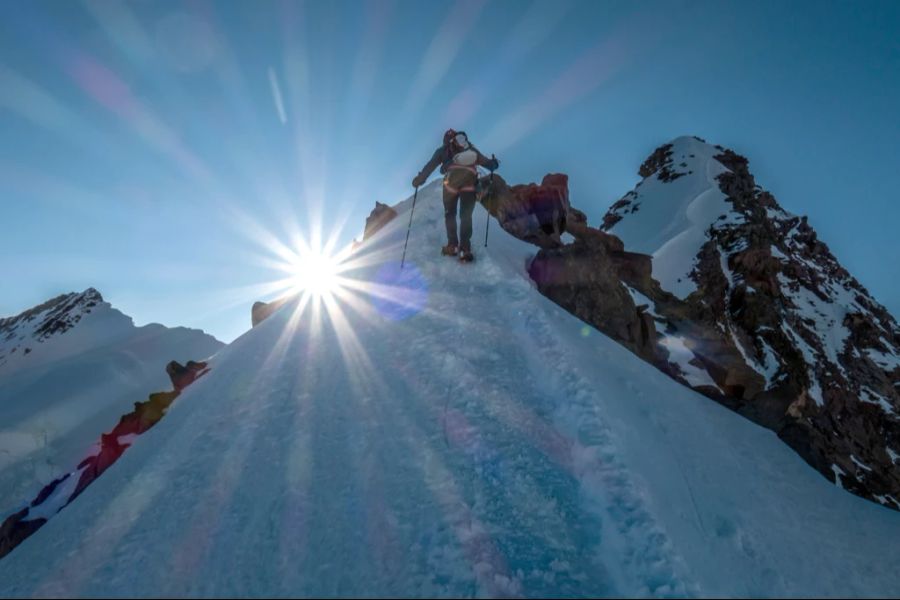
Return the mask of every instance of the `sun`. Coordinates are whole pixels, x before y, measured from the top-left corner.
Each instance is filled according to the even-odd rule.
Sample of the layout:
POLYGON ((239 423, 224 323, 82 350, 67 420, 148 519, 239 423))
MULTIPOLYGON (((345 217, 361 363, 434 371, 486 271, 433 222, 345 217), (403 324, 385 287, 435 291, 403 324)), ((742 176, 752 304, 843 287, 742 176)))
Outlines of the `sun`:
POLYGON ((309 294, 316 297, 331 296, 338 292, 342 286, 340 274, 341 270, 341 263, 340 259, 321 250, 316 251, 305 247, 293 257, 289 269, 292 291, 309 294))
POLYGON ((323 231, 320 225, 314 225, 304 232, 296 222, 287 221, 288 236, 280 236, 257 223, 250 216, 241 219, 251 232, 250 237, 267 252, 257 258, 259 265, 278 274, 277 278, 245 287, 257 296, 266 298, 268 302, 283 301, 296 297, 299 314, 308 306, 320 312, 324 308, 333 310, 339 305, 347 302, 359 304, 355 297, 361 285, 354 276, 362 264, 354 256, 357 245, 353 243, 340 245, 339 240, 342 229, 338 227, 328 232, 323 231))

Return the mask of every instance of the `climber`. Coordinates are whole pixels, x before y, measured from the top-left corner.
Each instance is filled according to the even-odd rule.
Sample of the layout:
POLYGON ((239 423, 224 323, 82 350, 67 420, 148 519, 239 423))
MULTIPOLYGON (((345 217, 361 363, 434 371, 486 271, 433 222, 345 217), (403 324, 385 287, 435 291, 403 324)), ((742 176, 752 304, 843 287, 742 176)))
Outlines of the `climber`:
POLYGON ((448 256, 458 256, 461 261, 470 262, 475 259, 471 251, 472 217, 476 200, 476 188, 478 181, 477 166, 482 166, 492 171, 498 169, 499 161, 495 158, 487 158, 470 143, 465 132, 449 129, 444 135, 442 146, 438 148, 425 166, 413 180, 413 186, 417 187, 423 184, 436 167, 440 164, 440 172, 444 174, 443 187, 443 200, 448 243, 441 250, 442 254, 448 256), (457 207, 459 203, 460 234, 457 236, 457 207))

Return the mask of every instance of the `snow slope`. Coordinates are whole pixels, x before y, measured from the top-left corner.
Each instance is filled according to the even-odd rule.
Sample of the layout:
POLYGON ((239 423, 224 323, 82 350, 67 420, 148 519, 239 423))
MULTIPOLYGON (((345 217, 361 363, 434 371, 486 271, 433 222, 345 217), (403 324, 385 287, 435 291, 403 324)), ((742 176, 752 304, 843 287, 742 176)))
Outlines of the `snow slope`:
POLYGON ((12 512, 49 482, 76 466, 104 431, 108 430, 150 392, 167 389, 171 386, 164 367, 169 361, 205 358, 222 347, 221 343, 201 331, 183 328, 167 328, 157 323, 135 328, 132 319, 104 302, 98 291, 91 290, 54 299, 54 304, 24 313, 24 318, 11 318, 0 321, 5 327, 0 352, 7 359, 0 364, 0 519, 12 512))
MULTIPOLYGON (((126 454, 72 504, 0 563, 0 595, 159 596, 667 596, 896 595, 900 588, 900 558, 895 551, 900 529, 899 514, 845 493, 823 479, 770 433, 672 380, 535 292, 524 268, 534 249, 494 227, 490 249, 476 248, 479 261, 465 266, 437 255, 444 234, 439 181, 420 191, 403 283, 412 287, 399 305, 383 298, 396 294, 396 261, 405 235, 409 201, 398 206, 399 216, 363 245, 365 263, 354 276, 376 284, 331 312, 292 302, 213 357, 211 372, 186 390, 159 425, 140 437, 126 454)), ((475 231, 483 231, 485 212, 476 208, 475 231)))

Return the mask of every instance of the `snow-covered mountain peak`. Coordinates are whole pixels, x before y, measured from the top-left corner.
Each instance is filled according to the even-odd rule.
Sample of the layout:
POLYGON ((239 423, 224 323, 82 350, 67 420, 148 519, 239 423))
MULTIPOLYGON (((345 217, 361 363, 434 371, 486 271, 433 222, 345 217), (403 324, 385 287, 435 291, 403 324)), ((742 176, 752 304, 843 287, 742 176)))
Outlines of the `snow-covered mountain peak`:
POLYGON ((900 508, 900 470, 893 460, 900 440, 900 334, 896 321, 841 264, 805 219, 785 211, 771 194, 756 184, 747 159, 728 149, 684 136, 657 148, 641 166, 642 182, 609 209, 602 228, 624 241, 624 250, 650 255, 654 282, 630 282, 657 319, 663 346, 675 344, 689 360, 670 359, 690 383, 704 381, 712 395, 724 395, 732 406, 775 430, 824 474, 837 483, 894 508, 900 508))
POLYGON ((33 330, 36 338, 46 338, 69 329, 96 305, 104 302, 101 294, 95 288, 89 288, 82 292, 73 292, 57 296, 32 308, 26 310, 16 316, 0 319, 0 334, 8 334, 27 324, 33 324, 33 330))
POLYGON ((35 368, 54 361, 131 339, 154 339, 166 335, 167 330, 187 339, 204 339, 214 344, 220 343, 200 329, 168 328, 155 322, 137 327, 132 318, 114 307, 95 288, 91 287, 81 292, 73 292, 60 295, 12 317, 0 319, 0 375, 23 369, 35 368))
POLYGON ((126 332, 134 326, 131 319, 111 307, 96 289, 90 287, 82 292, 63 294, 12 317, 0 319, 0 372, 5 372, 43 360, 51 359, 82 350, 87 346, 111 339, 126 332))
POLYGON ((705 165, 708 160, 713 159, 723 148, 714 146, 695 136, 680 136, 656 149, 640 166, 639 174, 645 178, 658 173, 660 179, 670 181, 682 176, 689 175, 705 165))
POLYGON ((697 138, 684 136, 657 148, 641 165, 639 173, 644 179, 631 191, 613 205, 604 218, 603 229, 619 237, 630 251, 651 255, 653 259, 653 274, 666 290, 682 298, 697 290, 696 284, 690 275, 695 257, 706 239, 706 231, 713 222, 734 222, 741 218, 727 201, 727 197, 719 188, 718 177, 729 169, 716 158, 723 150, 697 138))

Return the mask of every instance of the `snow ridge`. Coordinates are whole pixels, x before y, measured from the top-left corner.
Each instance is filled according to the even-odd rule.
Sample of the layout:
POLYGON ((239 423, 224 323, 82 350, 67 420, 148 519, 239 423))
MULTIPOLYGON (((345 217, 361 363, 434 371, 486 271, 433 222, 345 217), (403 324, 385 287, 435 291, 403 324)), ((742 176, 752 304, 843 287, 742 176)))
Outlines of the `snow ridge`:
MULTIPOLYGON (((773 435, 672 380, 535 292, 526 270, 535 250, 500 230, 472 265, 461 265, 438 255, 444 229, 439 184, 420 189, 405 271, 397 271, 410 201, 397 205, 398 216, 364 243, 358 254, 363 266, 347 275, 379 286, 339 301, 341 312, 295 298, 215 356, 209 374, 186 390, 164 420, 140 438, 105 475, 0 564, 0 595, 347 596, 671 596, 888 595, 900 585, 900 560, 892 550, 900 531, 896 513, 837 490, 815 474, 773 435)), ((478 207, 474 226, 484 228, 484 211, 478 207)))
POLYGON ((664 162, 631 192, 612 206, 605 220, 604 229, 620 238, 629 250, 651 255, 653 259, 653 275, 666 290, 683 299, 695 291, 697 287, 692 274, 696 266, 695 259, 706 239, 707 226, 722 215, 729 215, 737 219, 715 179, 727 169, 714 158, 716 150, 695 138, 683 137, 661 148, 664 162), (624 218, 637 212, 638 218, 624 218))

